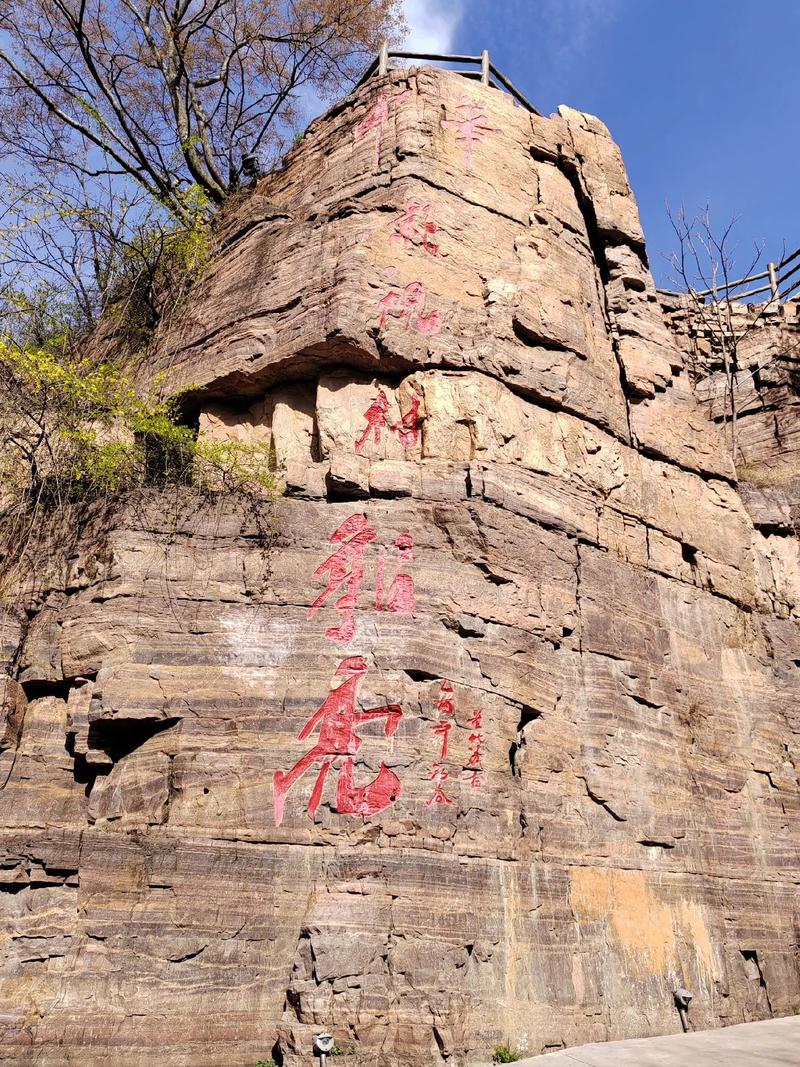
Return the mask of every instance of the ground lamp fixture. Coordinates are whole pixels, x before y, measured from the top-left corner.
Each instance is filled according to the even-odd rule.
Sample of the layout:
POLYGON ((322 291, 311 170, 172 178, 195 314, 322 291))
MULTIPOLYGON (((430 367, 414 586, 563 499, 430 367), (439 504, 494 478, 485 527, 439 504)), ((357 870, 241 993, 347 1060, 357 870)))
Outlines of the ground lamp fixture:
POLYGON ((259 157, 256 153, 249 153, 242 158, 242 171, 245 176, 250 179, 257 179, 261 174, 261 169, 259 157))
POLYGON ((684 988, 679 988, 674 991, 674 998, 681 1021, 683 1032, 689 1031, 688 1008, 693 998, 693 994, 684 988))
POLYGON ((315 1036, 313 1040, 313 1050, 315 1055, 319 1057, 320 1063, 320 1067, 325 1067, 327 1060, 327 1055, 333 1050, 335 1042, 333 1036, 326 1031, 315 1036))

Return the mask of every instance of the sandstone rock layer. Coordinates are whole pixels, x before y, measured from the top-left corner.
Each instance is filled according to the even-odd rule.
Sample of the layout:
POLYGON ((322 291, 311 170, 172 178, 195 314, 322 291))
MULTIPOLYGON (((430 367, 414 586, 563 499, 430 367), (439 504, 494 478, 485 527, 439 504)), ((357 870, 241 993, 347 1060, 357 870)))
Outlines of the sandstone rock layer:
POLYGON ((551 118, 532 117, 501 93, 425 68, 374 79, 314 124, 284 165, 224 220, 220 260, 148 374, 165 373, 173 389, 186 388, 201 434, 268 443, 285 493, 252 509, 184 490, 127 501, 100 532, 87 532, 61 570, 43 575, 26 612, 10 597, 0 632, 8 673, 0 754, 3 937, 0 1061, 29 1065, 247 1067, 271 1055, 289 1067, 309 1062, 311 1035, 328 1027, 356 1065, 480 1064, 506 1039, 531 1053, 582 1042, 676 1030, 673 988, 691 988, 697 1028, 790 1013, 800 1008, 798 960, 798 541, 790 516, 778 531, 754 517, 738 488, 723 432, 695 395, 685 352, 666 325, 647 266, 638 214, 618 150, 599 120, 565 108, 551 118))

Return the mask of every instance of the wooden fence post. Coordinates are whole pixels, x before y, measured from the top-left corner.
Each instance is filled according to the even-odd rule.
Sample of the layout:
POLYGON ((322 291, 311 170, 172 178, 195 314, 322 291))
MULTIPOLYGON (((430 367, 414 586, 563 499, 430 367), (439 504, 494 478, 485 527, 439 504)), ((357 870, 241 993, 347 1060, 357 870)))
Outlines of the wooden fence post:
POLYGON ((776 265, 770 261, 767 266, 771 291, 773 300, 779 300, 779 292, 777 278, 776 265))

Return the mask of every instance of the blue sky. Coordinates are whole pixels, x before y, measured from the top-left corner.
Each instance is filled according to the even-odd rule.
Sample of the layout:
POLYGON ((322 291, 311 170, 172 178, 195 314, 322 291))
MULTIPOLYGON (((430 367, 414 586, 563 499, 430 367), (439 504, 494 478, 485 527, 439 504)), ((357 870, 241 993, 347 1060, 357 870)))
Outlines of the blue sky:
POLYGON ((672 274, 662 255, 673 251, 674 241, 665 207, 684 207, 691 215, 709 205, 716 230, 737 216, 736 239, 741 270, 749 268, 754 242, 763 243, 771 259, 800 245, 800 214, 797 191, 800 183, 800 0, 481 0, 405 0, 411 43, 421 50, 438 49, 475 54, 488 47, 494 63, 547 115, 562 102, 600 116, 621 146, 641 212, 652 268, 659 284, 668 285, 672 274))

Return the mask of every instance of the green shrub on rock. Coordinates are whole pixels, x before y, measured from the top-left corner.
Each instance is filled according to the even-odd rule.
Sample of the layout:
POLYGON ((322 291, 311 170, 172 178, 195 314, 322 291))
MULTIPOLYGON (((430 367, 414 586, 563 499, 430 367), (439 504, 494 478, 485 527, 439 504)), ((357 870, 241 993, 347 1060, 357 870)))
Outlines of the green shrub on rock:
POLYGON ((496 1064, 501 1063, 510 1063, 518 1061, 521 1058, 519 1052, 507 1043, 495 1047, 492 1057, 492 1062, 496 1064))

